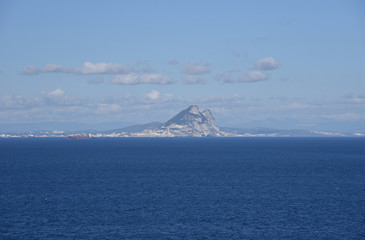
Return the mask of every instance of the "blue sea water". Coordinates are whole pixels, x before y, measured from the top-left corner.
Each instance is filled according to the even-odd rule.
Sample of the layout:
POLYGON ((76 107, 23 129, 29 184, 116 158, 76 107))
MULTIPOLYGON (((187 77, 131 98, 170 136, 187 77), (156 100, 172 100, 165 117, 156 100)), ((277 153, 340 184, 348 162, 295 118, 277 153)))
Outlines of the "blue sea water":
POLYGON ((365 138, 184 138, 160 139, 150 138, 92 139, 0 139, 0 239, 292 239, 365 239, 365 138))

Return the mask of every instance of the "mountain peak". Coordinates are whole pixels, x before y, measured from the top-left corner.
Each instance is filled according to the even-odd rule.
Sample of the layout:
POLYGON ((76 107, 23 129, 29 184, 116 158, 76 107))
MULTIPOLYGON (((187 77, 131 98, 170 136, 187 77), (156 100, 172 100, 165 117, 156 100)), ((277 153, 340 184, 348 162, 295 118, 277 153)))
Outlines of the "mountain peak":
POLYGON ((206 110, 201 113, 197 105, 192 105, 183 110, 166 122, 158 129, 156 131, 161 133, 161 135, 169 134, 175 136, 220 136, 220 131, 216 124, 215 120, 210 110, 206 110))
POLYGON ((210 110, 208 109, 207 109, 203 111, 202 114, 207 117, 213 117, 213 116, 210 110))
POLYGON ((197 105, 192 105, 186 109, 191 113, 195 114, 199 114, 199 112, 200 114, 199 109, 197 105))

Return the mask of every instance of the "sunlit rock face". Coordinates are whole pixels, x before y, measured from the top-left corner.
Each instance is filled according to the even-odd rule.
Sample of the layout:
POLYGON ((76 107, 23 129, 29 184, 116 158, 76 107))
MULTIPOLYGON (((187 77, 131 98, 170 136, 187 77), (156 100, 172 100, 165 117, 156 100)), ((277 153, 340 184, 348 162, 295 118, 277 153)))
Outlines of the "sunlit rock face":
POLYGON ((154 130, 146 132, 145 133, 149 135, 162 136, 187 136, 197 137, 216 136, 221 136, 220 131, 216 124, 216 122, 210 110, 206 110, 200 113, 198 106, 193 105, 182 111, 162 125, 162 126, 154 130))

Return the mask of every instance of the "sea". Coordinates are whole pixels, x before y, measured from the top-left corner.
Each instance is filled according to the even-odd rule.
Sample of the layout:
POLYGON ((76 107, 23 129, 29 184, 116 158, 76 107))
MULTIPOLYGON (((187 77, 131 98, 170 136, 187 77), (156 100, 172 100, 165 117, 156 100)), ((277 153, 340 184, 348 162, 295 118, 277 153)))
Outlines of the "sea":
POLYGON ((323 239, 334 240, 365 239, 365 138, 101 138, 79 139, 53 138, 0 139, 0 239, 216 239, 323 239))

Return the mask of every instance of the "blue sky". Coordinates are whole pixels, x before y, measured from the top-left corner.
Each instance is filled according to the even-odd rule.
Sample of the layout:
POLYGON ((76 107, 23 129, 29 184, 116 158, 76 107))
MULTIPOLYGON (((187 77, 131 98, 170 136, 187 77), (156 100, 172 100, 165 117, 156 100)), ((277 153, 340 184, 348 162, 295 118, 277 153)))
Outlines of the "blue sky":
POLYGON ((192 104, 211 109, 220 126, 324 129, 336 131, 365 131, 365 1, 340 1, 125 1, 2 1, 0 7, 0 124, 15 123, 21 124, 50 122, 67 123, 80 123, 97 128, 101 124, 106 128, 155 121, 165 121, 179 111, 192 104))

